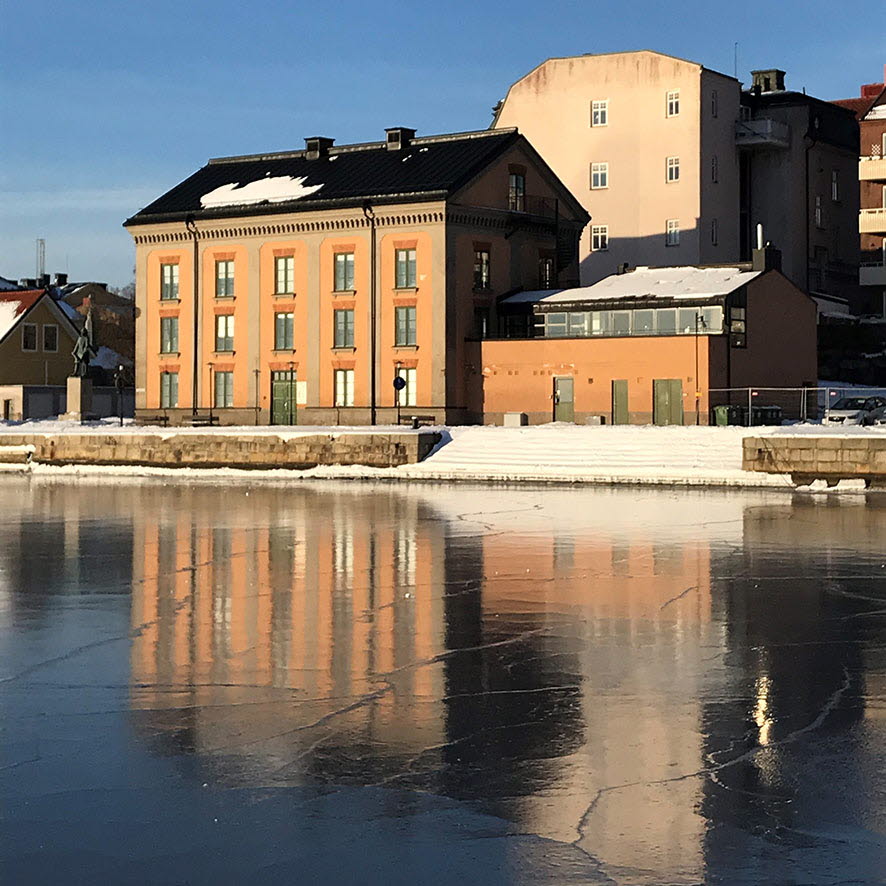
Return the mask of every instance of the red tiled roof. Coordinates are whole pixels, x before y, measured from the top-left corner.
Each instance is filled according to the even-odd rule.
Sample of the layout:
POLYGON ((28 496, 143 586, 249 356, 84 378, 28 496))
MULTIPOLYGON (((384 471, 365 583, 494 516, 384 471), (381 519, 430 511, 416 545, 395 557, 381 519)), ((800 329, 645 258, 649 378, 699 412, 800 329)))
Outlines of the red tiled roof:
POLYGON ((852 99, 836 100, 831 103, 836 105, 853 111, 858 119, 863 118, 874 104, 875 99, 867 98, 850 98, 852 99))
POLYGON ((39 290, 0 291, 0 302, 18 302, 19 304, 15 312, 15 316, 19 316, 31 309, 41 297, 46 293, 41 289, 39 290))

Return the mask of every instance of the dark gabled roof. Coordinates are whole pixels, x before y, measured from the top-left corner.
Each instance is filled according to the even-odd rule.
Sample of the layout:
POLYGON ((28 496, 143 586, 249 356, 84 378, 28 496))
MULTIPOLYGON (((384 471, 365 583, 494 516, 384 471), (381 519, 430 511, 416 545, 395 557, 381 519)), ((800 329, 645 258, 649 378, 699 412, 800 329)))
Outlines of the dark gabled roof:
POLYGON ((358 205, 367 200, 388 203, 437 198, 442 199, 458 190, 498 156, 522 138, 514 128, 412 139, 408 146, 400 150, 388 150, 384 142, 330 148, 328 157, 309 160, 303 151, 215 159, 175 187, 124 222, 125 226, 179 220, 193 214, 194 218, 219 218, 272 213, 283 213, 358 205), (304 178, 305 189, 320 185, 319 189, 300 198, 285 201, 243 204, 203 209, 200 198, 222 186, 234 184, 238 187, 276 177, 304 178))

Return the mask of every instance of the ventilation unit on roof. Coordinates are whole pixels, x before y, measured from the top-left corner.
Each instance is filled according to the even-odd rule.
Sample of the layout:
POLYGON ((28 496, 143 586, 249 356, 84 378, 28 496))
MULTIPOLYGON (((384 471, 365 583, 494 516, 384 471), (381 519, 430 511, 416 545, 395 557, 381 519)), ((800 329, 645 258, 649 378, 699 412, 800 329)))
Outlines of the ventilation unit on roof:
POLYGON ((315 160, 328 157, 330 148, 334 145, 334 139, 325 137, 309 137, 305 139, 306 145, 306 160, 315 160))
POLYGON ((395 127, 386 129, 386 148, 389 150, 400 150, 409 146, 412 140, 415 136, 416 130, 404 127, 395 127))

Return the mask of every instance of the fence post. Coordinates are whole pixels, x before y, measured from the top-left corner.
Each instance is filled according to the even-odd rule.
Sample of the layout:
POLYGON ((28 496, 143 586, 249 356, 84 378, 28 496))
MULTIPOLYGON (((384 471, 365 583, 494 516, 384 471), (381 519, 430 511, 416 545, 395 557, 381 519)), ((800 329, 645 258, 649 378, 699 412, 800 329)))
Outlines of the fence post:
POLYGON ((747 421, 747 427, 752 427, 752 388, 748 387, 748 398, 747 421))
POLYGON ((801 399, 800 406, 800 418, 801 422, 806 422, 806 388, 802 387, 800 394, 801 399))

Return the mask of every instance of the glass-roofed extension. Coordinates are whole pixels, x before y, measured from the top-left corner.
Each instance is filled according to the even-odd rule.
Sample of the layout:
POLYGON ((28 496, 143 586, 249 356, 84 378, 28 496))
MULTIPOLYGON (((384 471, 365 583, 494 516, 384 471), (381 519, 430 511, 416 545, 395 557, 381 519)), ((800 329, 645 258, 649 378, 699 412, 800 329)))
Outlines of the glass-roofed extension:
POLYGON ((534 336, 539 337, 557 338, 639 336, 664 336, 694 334, 719 334, 723 332, 723 306, 708 306, 643 308, 612 310, 571 310, 539 312, 534 314, 534 336))

